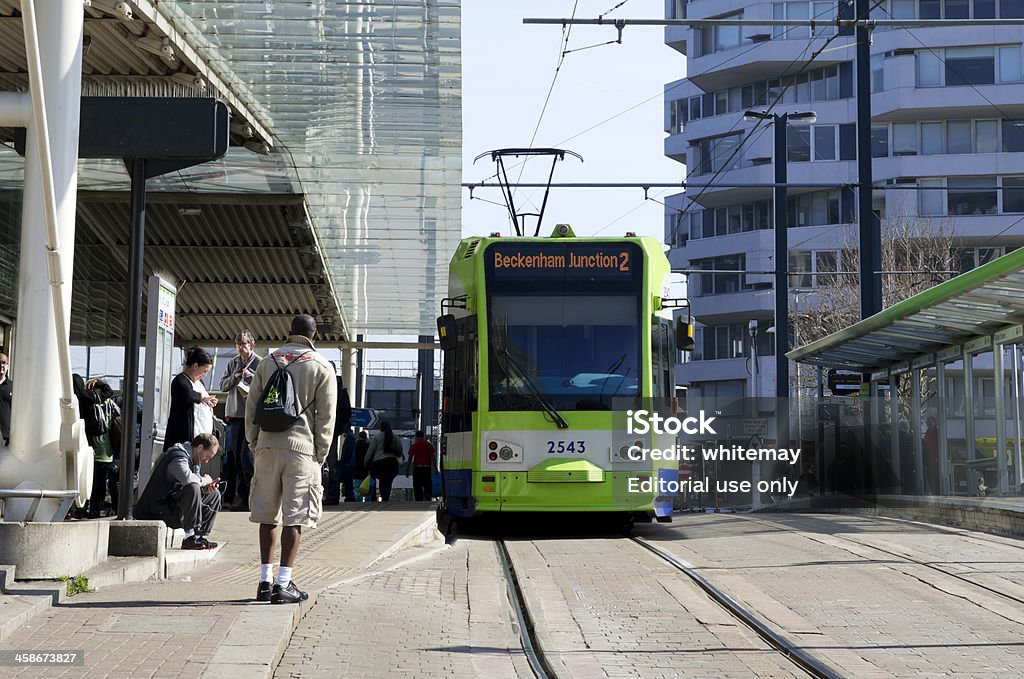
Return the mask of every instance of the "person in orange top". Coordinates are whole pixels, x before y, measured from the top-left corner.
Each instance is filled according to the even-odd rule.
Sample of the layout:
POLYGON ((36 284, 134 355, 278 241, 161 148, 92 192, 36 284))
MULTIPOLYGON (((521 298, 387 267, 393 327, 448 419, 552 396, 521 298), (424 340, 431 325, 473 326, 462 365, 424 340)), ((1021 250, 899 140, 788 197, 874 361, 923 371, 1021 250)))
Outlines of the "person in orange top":
POLYGON ((409 474, 409 467, 412 467, 414 497, 416 501, 432 500, 432 477, 434 466, 435 449, 433 445, 425 439, 424 431, 415 431, 415 439, 408 452, 409 458, 405 474, 409 474))

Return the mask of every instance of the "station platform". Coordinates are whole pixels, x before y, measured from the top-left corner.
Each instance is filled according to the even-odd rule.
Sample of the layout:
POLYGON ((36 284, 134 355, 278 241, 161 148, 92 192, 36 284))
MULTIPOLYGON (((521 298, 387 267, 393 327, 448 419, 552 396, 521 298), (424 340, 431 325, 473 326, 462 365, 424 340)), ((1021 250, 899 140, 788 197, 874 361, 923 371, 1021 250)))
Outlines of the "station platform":
MULTIPOLYGON (((191 574, 178 574, 163 580, 117 585, 63 599, 63 603, 26 616, 0 644, 0 651, 84 651, 84 665, 66 667, 3 667, 4 677, 104 677, 108 676, 243 679, 270 676, 299 623, 325 589, 425 554, 444 543, 436 528, 435 504, 410 502, 383 504, 346 503, 326 509, 317 529, 304 531, 294 574, 295 583, 311 595, 302 605, 275 605, 253 601, 259 575, 258 526, 248 521, 248 512, 221 512, 210 538, 220 544, 214 559, 191 574)), ((11 597, 0 596, 1 619, 11 597)))

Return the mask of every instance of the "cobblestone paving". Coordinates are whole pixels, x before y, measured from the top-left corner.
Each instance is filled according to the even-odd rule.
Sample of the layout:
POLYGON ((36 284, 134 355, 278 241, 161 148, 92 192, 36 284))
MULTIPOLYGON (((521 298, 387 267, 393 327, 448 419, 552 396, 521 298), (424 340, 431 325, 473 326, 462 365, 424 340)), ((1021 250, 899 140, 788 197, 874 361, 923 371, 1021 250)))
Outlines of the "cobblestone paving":
POLYGON ((675 570, 630 541, 613 539, 555 540, 509 542, 510 552, 541 637, 540 642, 560 677, 792 677, 795 668, 675 570))
POLYGON ((522 653, 493 544, 487 541, 462 540, 437 554, 392 570, 325 590, 295 632, 274 676, 279 678, 336 677, 483 677, 498 679, 532 677, 522 653))
MULTIPOLYGON (((86 651, 84 667, 0 667, 0 678, 103 677, 188 679, 201 677, 246 605, 270 606, 251 603, 258 574, 257 528, 244 513, 229 513, 218 517, 216 539, 226 542, 214 563, 193 575, 170 580, 114 587, 76 596, 28 622, 0 644, 0 650, 86 651)), ((296 571, 299 584, 308 589, 320 588, 356 570, 388 544, 388 535, 410 529, 424 515, 421 507, 405 512, 393 507, 386 511, 375 507, 346 511, 334 509, 325 514, 318 529, 304 534, 296 571)), ((291 607, 275 607, 283 615, 290 615, 291 607)), ((253 642, 276 644, 277 638, 253 642)), ((224 679, 247 679, 238 675, 224 679)))
POLYGON ((691 515, 678 520, 669 530, 642 530, 661 546, 696 565, 704 576, 816 653, 824 655, 854 676, 1024 677, 1024 605, 945 574, 958 574, 1021 599, 1024 550, 1020 541, 915 524, 849 516, 787 516, 691 515), (913 561, 934 565, 945 573, 913 561))
POLYGON ((85 665, 76 667, 0 667, 0 676, 25 678, 76 677, 88 678, 119 677, 167 679, 176 678, 189 679, 198 678, 246 602, 250 587, 228 588, 225 592, 228 598, 217 601, 191 603, 190 583, 180 581, 132 585, 75 597, 70 605, 53 609, 19 629, 1 645, 4 650, 24 649, 85 650, 85 665), (179 603, 167 600, 169 590, 176 592, 179 603))

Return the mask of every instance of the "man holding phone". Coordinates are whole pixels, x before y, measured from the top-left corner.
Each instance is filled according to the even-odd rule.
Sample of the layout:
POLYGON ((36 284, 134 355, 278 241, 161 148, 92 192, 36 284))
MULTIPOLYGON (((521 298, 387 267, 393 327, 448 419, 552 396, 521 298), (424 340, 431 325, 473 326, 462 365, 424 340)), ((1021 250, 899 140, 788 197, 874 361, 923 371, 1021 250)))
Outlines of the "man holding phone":
POLYGON ((198 435, 189 443, 175 444, 166 450, 156 463, 151 476, 134 510, 134 516, 138 519, 159 519, 172 528, 184 528, 186 536, 180 548, 188 550, 200 550, 217 548, 217 544, 205 538, 212 531, 216 516, 222 505, 219 477, 215 479, 206 474, 200 475, 200 465, 206 463, 216 455, 219 449, 219 443, 215 435, 203 433, 198 435))

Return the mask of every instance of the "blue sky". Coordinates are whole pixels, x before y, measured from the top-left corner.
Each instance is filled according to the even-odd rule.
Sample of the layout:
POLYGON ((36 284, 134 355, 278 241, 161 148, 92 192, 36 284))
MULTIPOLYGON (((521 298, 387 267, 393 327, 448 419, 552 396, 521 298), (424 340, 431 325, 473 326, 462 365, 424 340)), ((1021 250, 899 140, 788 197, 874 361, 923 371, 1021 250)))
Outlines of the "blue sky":
MULTIPOLYGON (((586 161, 567 160, 556 169, 554 182, 591 182, 681 181, 685 167, 663 156, 663 85, 684 75, 685 57, 664 45, 662 27, 626 27, 622 42, 566 54, 542 119, 541 113, 558 61, 563 33, 560 26, 522 25, 523 17, 569 17, 576 5, 576 18, 595 18, 618 4, 618 0, 518 0, 511 2, 464 0, 462 7, 464 181, 479 181, 493 174, 494 166, 487 157, 473 165, 474 156, 496 148, 529 146, 536 128, 535 146, 555 146, 578 152, 586 161)), ((560 189, 551 193, 541 234, 548 234, 555 223, 570 222, 578 235, 620 236, 626 231, 663 238, 663 207, 652 201, 644 202, 642 190, 560 189)), ((463 235, 497 232, 512 234, 505 207, 470 199, 463 190, 463 235)), ((577 26, 570 30, 568 48, 572 50, 616 39, 613 27, 577 26)), ((629 0, 609 17, 663 18, 663 0, 629 0)), ((528 165, 522 181, 546 179, 549 161, 535 160, 528 165)), ((478 191, 476 196, 501 203, 498 190, 478 191)), ((663 196, 672 191, 652 190, 651 196, 663 196)), ((543 193, 535 192, 532 199, 538 206, 543 193)))

